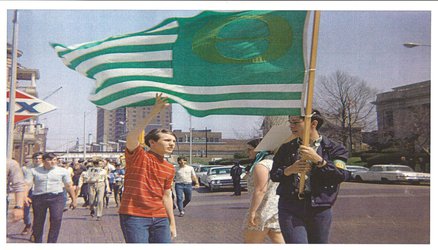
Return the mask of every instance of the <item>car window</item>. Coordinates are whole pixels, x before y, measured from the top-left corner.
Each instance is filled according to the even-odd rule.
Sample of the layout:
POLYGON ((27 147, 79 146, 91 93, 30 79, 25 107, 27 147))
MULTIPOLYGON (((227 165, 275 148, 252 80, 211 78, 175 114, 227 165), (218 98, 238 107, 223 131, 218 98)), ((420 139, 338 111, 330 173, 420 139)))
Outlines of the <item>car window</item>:
POLYGON ((404 166, 391 166, 386 168, 388 169, 386 170, 391 171, 400 171, 413 172, 413 171, 410 167, 404 166))
POLYGON ((375 167, 371 167, 370 170, 373 171, 383 171, 383 168, 379 166, 373 166, 375 167))
POLYGON ((209 175, 215 175, 224 174, 228 174, 230 173, 230 169, 228 168, 223 168, 219 169, 211 169, 209 173, 209 175))

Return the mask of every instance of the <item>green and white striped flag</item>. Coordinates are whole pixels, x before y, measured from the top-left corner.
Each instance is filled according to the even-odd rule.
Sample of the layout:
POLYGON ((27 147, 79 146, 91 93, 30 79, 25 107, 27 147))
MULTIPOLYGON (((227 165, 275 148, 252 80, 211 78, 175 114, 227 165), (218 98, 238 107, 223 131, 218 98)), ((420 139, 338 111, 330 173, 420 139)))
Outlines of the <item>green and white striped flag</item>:
POLYGON ((155 93, 163 93, 173 102, 179 103, 192 115, 200 117, 219 114, 254 115, 270 116, 300 114, 304 87, 305 65, 304 60, 306 23, 308 14, 306 11, 268 11, 216 12, 206 11, 194 17, 188 18, 173 18, 167 19, 154 28, 136 33, 111 37, 104 40, 69 46, 58 44, 51 44, 66 66, 96 81, 96 86, 89 100, 99 107, 110 110, 122 107, 153 105, 155 93))

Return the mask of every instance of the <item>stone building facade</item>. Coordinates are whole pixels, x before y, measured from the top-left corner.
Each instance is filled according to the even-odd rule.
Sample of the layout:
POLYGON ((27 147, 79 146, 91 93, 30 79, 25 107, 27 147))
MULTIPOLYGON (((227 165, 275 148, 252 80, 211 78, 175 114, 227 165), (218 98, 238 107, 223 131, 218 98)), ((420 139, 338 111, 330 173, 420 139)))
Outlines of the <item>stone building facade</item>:
POLYGON ((389 92, 378 94, 375 102, 377 115, 378 131, 379 143, 385 143, 392 142, 398 144, 402 149, 409 150, 413 150, 417 152, 430 150, 430 125, 431 81, 425 81, 398 87, 389 92))

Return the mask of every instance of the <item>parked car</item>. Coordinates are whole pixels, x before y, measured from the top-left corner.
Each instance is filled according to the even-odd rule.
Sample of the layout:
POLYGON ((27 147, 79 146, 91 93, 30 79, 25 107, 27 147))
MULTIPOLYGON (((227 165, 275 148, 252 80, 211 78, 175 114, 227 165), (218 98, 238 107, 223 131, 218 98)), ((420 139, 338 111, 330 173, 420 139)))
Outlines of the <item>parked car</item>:
POLYGON ((346 165, 346 169, 350 172, 350 176, 348 181, 354 181, 355 179, 353 177, 353 173, 357 172, 358 171, 368 171, 369 169, 365 167, 361 166, 353 165, 346 165))
POLYGON ((372 182, 393 183, 408 183, 415 184, 426 183, 430 183, 430 173, 425 173, 415 172, 411 167, 403 165, 387 164, 383 165, 374 165, 367 171, 358 171, 353 173, 352 176, 356 181, 372 182))
MULTIPOLYGON (((229 166, 223 166, 211 167, 201 181, 211 191, 219 190, 225 188, 231 188, 233 187, 233 183, 232 178, 230 175, 230 170, 231 172, 232 165, 227 165, 229 166)), ((241 187, 246 189, 247 185, 247 181, 242 179, 241 182, 241 187)))
POLYGON ((210 165, 196 164, 192 164, 192 167, 193 165, 197 177, 200 184, 201 185, 203 185, 203 181, 202 183, 201 178, 205 178, 204 177, 202 177, 206 175, 208 170, 212 167, 217 167, 222 165, 210 165))

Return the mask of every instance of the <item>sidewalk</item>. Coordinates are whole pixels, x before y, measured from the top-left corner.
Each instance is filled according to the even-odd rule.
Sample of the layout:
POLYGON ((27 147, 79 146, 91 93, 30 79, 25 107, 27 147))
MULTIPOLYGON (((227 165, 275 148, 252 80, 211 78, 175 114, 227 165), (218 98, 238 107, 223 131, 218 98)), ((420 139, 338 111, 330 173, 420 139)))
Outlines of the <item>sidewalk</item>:
MULTIPOLYGON (((177 237, 172 243, 242 243, 241 224, 244 215, 247 210, 249 203, 246 192, 243 192, 241 197, 229 198, 229 193, 199 193, 194 190, 191 203, 188 205, 185 217, 178 217, 178 210, 174 209, 177 228, 177 237)), ((79 197, 78 206, 75 210, 69 210, 64 213, 61 230, 58 239, 58 243, 124 243, 124 239, 119 224, 118 208, 115 207, 114 201, 111 197, 109 207, 104 209, 102 220, 98 221, 90 216, 90 212, 88 208, 81 207, 83 203, 83 199, 79 197)), ((20 234, 24 227, 23 221, 7 224, 7 243, 32 243, 29 241, 30 235, 24 236, 20 234)), ((48 230, 48 219, 47 219, 44 232, 43 242, 46 242, 48 230)))

